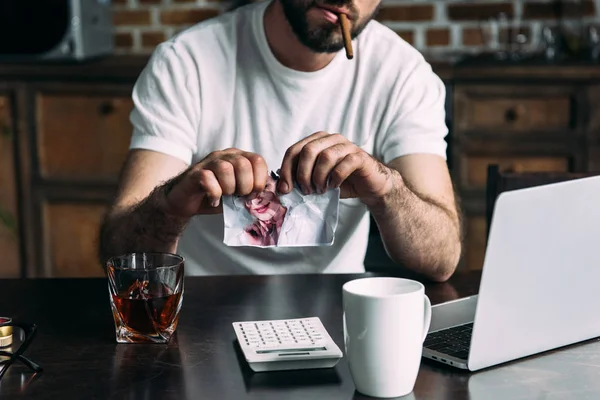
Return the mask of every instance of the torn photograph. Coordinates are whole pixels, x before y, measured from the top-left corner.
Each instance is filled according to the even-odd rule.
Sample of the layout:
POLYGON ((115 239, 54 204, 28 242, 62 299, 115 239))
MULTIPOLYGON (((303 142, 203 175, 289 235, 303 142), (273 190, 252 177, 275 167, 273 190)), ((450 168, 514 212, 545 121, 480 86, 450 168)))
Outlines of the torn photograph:
POLYGON ((247 196, 223 196, 224 243, 229 246, 278 247, 325 246, 333 244, 338 218, 340 189, 331 189, 322 194, 316 194, 304 195, 296 186, 289 194, 279 194, 276 189, 279 176, 273 171, 268 178, 265 190, 260 193, 253 193, 247 196))

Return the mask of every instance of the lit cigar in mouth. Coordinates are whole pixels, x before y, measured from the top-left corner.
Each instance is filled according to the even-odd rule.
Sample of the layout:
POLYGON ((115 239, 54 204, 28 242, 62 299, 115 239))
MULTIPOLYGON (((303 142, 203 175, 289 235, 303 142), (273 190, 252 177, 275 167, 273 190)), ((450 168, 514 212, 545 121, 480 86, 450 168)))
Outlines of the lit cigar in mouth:
POLYGON ((345 49, 347 57, 349 60, 353 58, 353 52, 350 31, 350 24, 346 14, 341 13, 339 16, 339 20, 343 38, 344 44, 345 49))

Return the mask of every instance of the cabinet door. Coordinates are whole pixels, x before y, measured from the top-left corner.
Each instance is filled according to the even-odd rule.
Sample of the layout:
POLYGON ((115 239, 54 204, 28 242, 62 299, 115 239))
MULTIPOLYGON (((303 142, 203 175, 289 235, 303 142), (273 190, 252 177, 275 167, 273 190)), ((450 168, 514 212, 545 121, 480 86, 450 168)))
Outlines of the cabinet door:
POLYGON ((0 254, 2 258, 0 265, 0 278, 18 277, 20 273, 19 236, 16 181, 15 160, 14 153, 15 153, 13 125, 11 118, 11 110, 9 97, 0 95, 0 215, 0 254))
POLYGON ((98 257, 98 234, 103 215, 107 207, 103 204, 94 202, 86 203, 65 202, 49 202, 43 205, 44 234, 46 246, 45 253, 50 271, 46 271, 46 276, 53 277, 97 277, 105 275, 98 257))
POLYGON ((91 87, 87 92, 42 92, 37 94, 37 131, 40 174, 43 178, 82 182, 107 181, 115 181, 127 155, 132 129, 129 117, 133 104, 128 94, 101 93, 91 87))
POLYGON ((98 257, 98 234, 103 215, 114 195, 119 174, 127 155, 132 131, 129 115, 133 107, 130 85, 69 84, 59 87, 54 84, 44 84, 34 88, 37 156, 36 171, 40 183, 36 188, 39 220, 41 260, 40 275, 48 277, 85 277, 104 276, 98 257))

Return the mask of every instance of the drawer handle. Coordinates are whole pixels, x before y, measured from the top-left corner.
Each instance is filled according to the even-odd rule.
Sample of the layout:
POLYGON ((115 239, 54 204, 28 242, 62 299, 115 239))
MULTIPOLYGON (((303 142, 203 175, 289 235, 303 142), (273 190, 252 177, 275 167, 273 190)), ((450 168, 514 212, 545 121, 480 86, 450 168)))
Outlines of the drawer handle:
POLYGON ((506 172, 511 173, 520 173, 524 172, 524 168, 521 164, 517 162, 510 165, 506 170, 506 172))
POLYGON ((516 109, 514 108, 509 108, 505 113, 505 120, 508 122, 514 122, 517 120, 518 114, 516 109))
POLYGON ((11 139, 12 137, 12 132, 10 128, 6 125, 2 124, 0 124, 0 137, 5 137, 3 138, 11 139))
POLYGON ((99 107, 99 114, 103 116, 107 116, 111 114, 115 111, 115 107, 113 103, 109 101, 107 101, 102 103, 99 107))

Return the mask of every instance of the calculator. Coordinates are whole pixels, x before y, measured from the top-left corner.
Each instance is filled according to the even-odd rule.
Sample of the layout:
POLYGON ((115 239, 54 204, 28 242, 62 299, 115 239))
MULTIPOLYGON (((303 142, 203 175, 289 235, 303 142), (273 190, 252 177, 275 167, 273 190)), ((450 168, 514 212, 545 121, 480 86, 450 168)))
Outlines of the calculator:
POLYGON ((302 369, 331 368, 335 366, 342 357, 342 352, 331 338, 318 317, 256 321, 234 322, 233 327, 240 346, 251 369, 256 372, 302 369))

